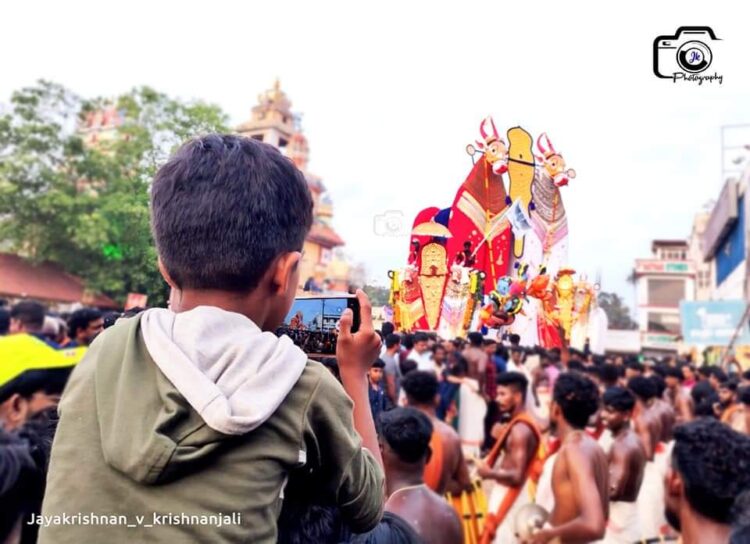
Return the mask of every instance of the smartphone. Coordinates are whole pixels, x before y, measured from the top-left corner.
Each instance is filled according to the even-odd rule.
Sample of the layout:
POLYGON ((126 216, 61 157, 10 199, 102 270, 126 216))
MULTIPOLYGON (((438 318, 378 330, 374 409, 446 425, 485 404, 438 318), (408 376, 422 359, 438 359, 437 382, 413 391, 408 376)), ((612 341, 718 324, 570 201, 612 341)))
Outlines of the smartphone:
POLYGON ((341 315, 345 309, 350 308, 353 314, 352 332, 357 332, 360 325, 360 311, 359 302, 356 296, 306 296, 296 298, 285 318, 283 323, 277 330, 277 335, 286 334, 306 353, 316 355, 333 355, 336 351, 336 343, 341 315))

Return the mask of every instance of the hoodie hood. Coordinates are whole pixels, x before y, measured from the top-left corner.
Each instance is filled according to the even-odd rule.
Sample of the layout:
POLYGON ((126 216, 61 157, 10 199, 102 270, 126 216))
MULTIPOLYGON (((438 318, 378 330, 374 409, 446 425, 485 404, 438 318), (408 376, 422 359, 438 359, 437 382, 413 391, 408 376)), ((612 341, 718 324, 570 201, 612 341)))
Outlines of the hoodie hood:
POLYGON ((166 309, 153 309, 145 311, 141 319, 141 329, 147 350, 161 371, 190 405, 213 430, 230 435, 240 435, 254 430, 273 414, 298 380, 304 369, 307 357, 287 336, 278 337, 269 332, 262 332, 256 324, 245 316, 213 307, 201 306, 179 314, 166 309))
POLYGON ((130 319, 122 319, 94 341, 87 357, 91 359, 83 368, 91 368, 95 375, 95 403, 103 455, 106 463, 136 481, 154 484, 179 478, 198 463, 202 463, 227 441, 253 431, 271 417, 297 383, 306 366, 307 356, 287 337, 261 331, 258 326, 245 316, 213 307, 202 306, 179 314, 163 309, 150 309, 130 319))

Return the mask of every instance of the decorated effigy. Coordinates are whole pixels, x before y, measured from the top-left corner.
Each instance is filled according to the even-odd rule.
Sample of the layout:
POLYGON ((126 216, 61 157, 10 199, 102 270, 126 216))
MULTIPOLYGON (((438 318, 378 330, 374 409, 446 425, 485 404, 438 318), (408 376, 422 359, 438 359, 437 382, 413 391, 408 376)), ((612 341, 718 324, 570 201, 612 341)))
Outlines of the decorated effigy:
POLYGON ((562 192, 576 176, 546 132, 534 137, 522 127, 512 127, 502 138, 491 116, 480 122, 478 138, 465 148, 472 161, 471 168, 449 208, 429 207, 419 212, 413 221, 405 268, 390 271, 390 302, 395 328, 400 331, 434 330, 443 338, 465 337, 471 331, 516 333, 520 336, 522 345, 551 347, 583 344, 590 335, 590 315, 596 304, 596 286, 583 277, 576 278, 574 270, 568 267, 568 225, 562 192))

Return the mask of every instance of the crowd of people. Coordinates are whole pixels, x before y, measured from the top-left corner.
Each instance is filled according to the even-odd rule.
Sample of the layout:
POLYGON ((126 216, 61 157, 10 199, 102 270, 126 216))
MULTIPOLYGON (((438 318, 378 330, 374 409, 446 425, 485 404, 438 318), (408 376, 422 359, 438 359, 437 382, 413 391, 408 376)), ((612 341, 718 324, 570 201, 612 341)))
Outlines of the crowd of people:
POLYGON ((361 313, 357 333, 351 309, 342 313, 335 357, 312 361, 287 336, 274 334, 296 296, 302 247, 312 221, 312 201, 304 176, 273 147, 234 135, 210 135, 187 142, 158 172, 151 187, 151 222, 162 274, 172 289, 169 306, 107 315, 86 308, 63 318, 28 300, 0 314, 0 542, 53 544, 89 542, 386 543, 656 542, 678 537, 686 544, 741 543, 750 539, 750 376, 674 358, 663 360, 597 356, 585 351, 520 347, 518 336, 492 340, 475 331, 465 339, 442 339, 430 333, 399 334, 388 324, 374 330, 370 301, 358 290, 361 313))

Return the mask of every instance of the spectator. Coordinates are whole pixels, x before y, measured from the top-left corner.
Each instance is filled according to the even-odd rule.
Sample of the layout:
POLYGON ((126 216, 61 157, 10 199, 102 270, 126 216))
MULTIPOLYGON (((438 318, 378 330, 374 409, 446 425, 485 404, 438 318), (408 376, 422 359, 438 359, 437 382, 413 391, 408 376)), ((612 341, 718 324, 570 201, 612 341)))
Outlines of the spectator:
POLYGON ((102 331, 104 327, 104 320, 101 312, 95 309, 89 308, 83 308, 73 312, 68 322, 69 336, 71 340, 65 347, 67 348, 80 347, 88 347, 93 341, 102 331))
POLYGON ((414 335, 413 340, 413 347, 407 356, 407 358, 416 362, 419 370, 437 372, 432 358, 432 354, 428 347, 429 338, 426 333, 419 332, 414 335))
POLYGON ((24 301, 18 303, 10 309, 10 317, 9 334, 26 334, 35 337, 55 349, 59 349, 60 346, 46 337, 42 332, 44 324, 45 314, 45 307, 37 302, 29 301, 24 301))
POLYGON ((385 364, 385 381, 387 394, 392 404, 396 405, 399 398, 401 377, 399 348, 400 350, 400 338, 398 334, 390 333, 385 337, 385 351, 381 353, 381 359, 385 364))
POLYGON ((304 473, 327 475, 317 489, 319 500, 339 507, 345 522, 353 531, 366 532, 377 525, 383 509, 381 456, 369 404, 367 372, 381 347, 372 326, 369 299, 358 291, 363 316, 358 333, 351 334, 352 312, 342 314, 336 354, 344 387, 321 364, 313 362, 287 337, 272 335, 288 313, 297 291, 302 246, 312 223, 312 200, 304 175, 272 146, 241 136, 211 134, 187 142, 157 172, 150 191, 152 225, 161 271, 175 295, 170 309, 151 308, 130 319, 120 320, 94 343, 67 385, 51 459, 43 515, 53 516, 68 512, 133 515, 145 512, 201 513, 236 512, 242 519, 242 524, 164 524, 150 528, 121 526, 51 525, 40 528, 40 544, 99 541, 104 542, 276 542, 279 498, 294 467, 304 465, 304 473), (71 488, 71 474, 78 483, 71 488))
POLYGON ((676 427, 674 434, 675 443, 673 448, 671 465, 664 480, 666 516, 669 522, 681 535, 683 544, 692 544, 728 541, 734 516, 733 508, 736 500, 742 493, 750 490, 750 438, 733 431, 717 421, 701 419, 676 427))
POLYGON ((381 359, 377 359, 372 365, 368 374, 369 386, 368 390, 369 394, 369 400, 373 419, 377 427, 381 413, 388 408, 388 401, 383 384, 383 380, 385 364, 381 359))

